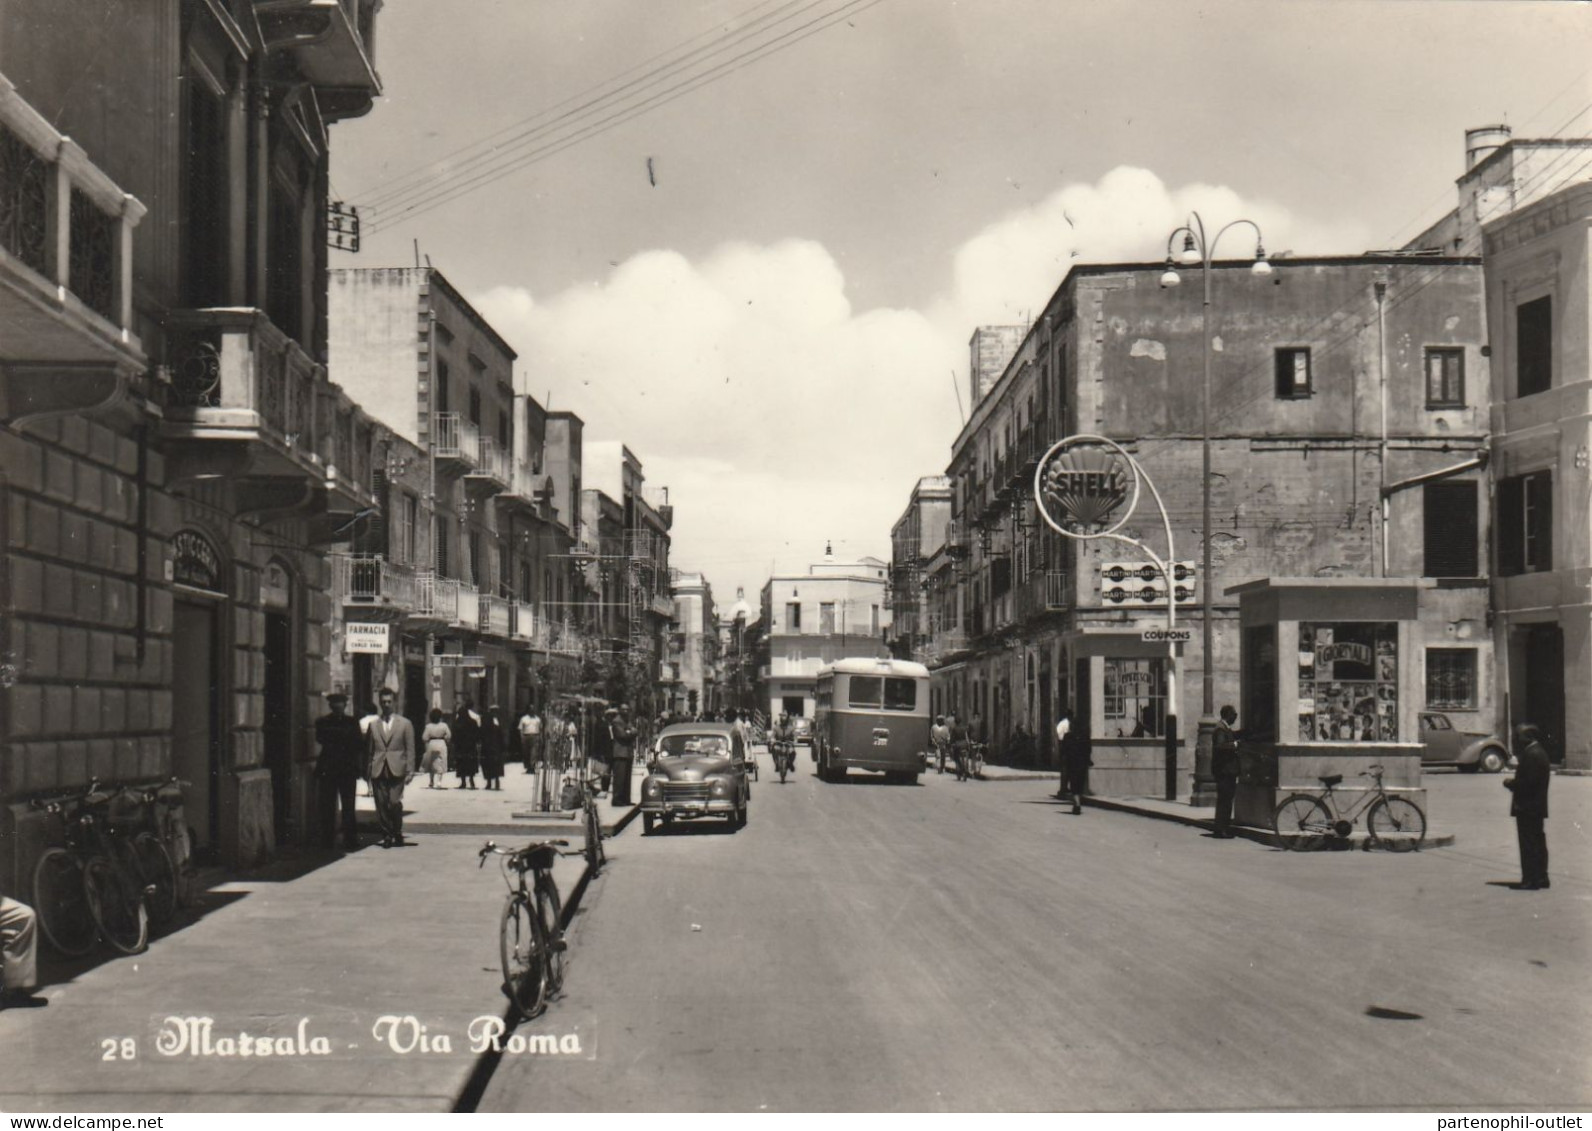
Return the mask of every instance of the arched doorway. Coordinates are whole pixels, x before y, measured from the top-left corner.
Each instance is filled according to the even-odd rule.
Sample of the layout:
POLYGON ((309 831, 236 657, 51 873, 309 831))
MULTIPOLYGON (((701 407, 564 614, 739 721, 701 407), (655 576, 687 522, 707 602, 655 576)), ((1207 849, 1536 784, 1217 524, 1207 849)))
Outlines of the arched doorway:
POLYGON ((212 540, 195 530, 181 530, 171 540, 173 575, 173 773, 184 782, 185 814, 192 833, 194 852, 202 859, 214 859, 219 851, 223 681, 226 675, 222 637, 227 597, 223 564, 212 540))

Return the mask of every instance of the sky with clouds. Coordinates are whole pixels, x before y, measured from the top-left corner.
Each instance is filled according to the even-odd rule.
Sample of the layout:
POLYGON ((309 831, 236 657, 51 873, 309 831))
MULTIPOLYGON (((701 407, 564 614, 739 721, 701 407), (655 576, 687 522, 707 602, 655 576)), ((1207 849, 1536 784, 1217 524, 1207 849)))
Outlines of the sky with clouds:
POLYGON ((726 606, 740 585, 753 597, 772 567, 801 567, 833 540, 838 554, 889 556, 889 532, 918 476, 943 472, 966 395, 967 340, 976 324, 1022 322, 1051 295, 1071 263, 1159 259, 1168 233, 1196 208, 1213 227, 1240 216, 1259 222, 1271 251, 1342 255, 1402 243, 1451 206, 1467 127, 1507 120, 1521 137, 1592 133, 1592 5, 1536 2, 1103 3, 1068 0, 581 0, 430 0, 384 6, 375 43, 386 94, 369 116, 334 128, 333 194, 353 203, 387 200, 357 256, 334 255, 334 266, 390 266, 427 255, 518 350, 520 390, 583 416, 591 440, 624 440, 675 504, 674 564, 704 571, 726 606), (819 19, 833 24, 725 66, 710 82, 593 135, 558 145, 614 80, 645 78, 679 46, 705 54, 761 20, 776 34, 819 19), (450 179, 484 138, 498 146, 467 193, 450 179))

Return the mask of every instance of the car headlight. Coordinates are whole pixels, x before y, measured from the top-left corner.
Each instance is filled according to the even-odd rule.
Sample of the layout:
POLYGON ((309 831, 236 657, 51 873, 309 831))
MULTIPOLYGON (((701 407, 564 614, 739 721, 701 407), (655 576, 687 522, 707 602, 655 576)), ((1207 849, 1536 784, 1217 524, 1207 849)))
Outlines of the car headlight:
POLYGON ((713 796, 720 797, 727 795, 729 788, 729 783, 722 779, 716 779, 711 784, 711 792, 713 796))
POLYGON ((650 797, 655 798, 659 796, 661 792, 661 786, 656 778, 649 777, 644 780, 642 792, 644 797, 650 797))

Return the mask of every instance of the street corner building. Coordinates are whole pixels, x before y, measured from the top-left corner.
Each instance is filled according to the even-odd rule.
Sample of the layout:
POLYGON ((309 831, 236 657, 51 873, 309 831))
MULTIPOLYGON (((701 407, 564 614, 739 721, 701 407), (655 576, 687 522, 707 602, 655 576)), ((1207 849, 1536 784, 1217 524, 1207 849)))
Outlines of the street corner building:
MULTIPOLYGON (((1496 734, 1512 720, 1538 722, 1569 770, 1592 768, 1589 590, 1587 239, 1592 190, 1563 149, 1588 143, 1513 139, 1502 126, 1469 132, 1456 210, 1403 248, 1306 259, 1235 245, 1237 258, 1073 266, 1031 324, 977 328, 970 342, 970 417, 954 441, 945 475, 919 479, 892 534, 893 651, 933 669, 933 710, 982 717, 993 753, 1020 744, 1035 761, 1055 765, 1051 728, 1062 705, 1091 747, 1095 793, 1158 797, 1165 788, 1208 803, 1208 750, 1194 747, 1195 723, 1226 702, 1239 706, 1244 733, 1271 745, 1369 743, 1359 754, 1399 754, 1413 789, 1429 726, 1496 734), (1172 582, 1119 543, 1067 539, 1040 516, 1035 475, 1055 442, 1081 433, 1117 442, 1158 489, 1175 535, 1172 582), (1151 630, 1166 627, 1169 601, 1190 638, 1173 661, 1151 630), (1256 659, 1262 636, 1298 658, 1294 665, 1256 659), (1166 770, 1167 725, 1177 716, 1177 765, 1166 770), (1288 681, 1285 695, 1250 686, 1251 678, 1288 681), (1210 373, 1207 419, 1201 373, 1210 373)), ((1160 515, 1147 493, 1121 534, 1163 547, 1160 515)), ((1274 781, 1275 766, 1257 768, 1255 781, 1274 781)))

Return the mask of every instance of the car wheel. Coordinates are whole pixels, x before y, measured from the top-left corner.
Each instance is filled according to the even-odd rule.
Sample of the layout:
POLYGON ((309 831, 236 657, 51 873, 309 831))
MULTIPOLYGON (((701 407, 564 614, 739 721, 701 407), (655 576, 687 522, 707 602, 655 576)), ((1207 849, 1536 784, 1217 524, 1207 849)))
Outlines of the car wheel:
POLYGON ((644 835, 652 834, 654 831, 656 819, 655 815, 651 813, 643 813, 643 829, 644 835))
POLYGON ((1488 773, 1497 773, 1502 771, 1506 766, 1508 759, 1507 753, 1501 748, 1491 746, 1483 749, 1476 767, 1488 773))

